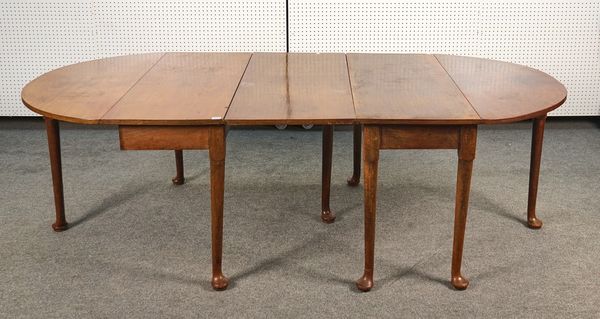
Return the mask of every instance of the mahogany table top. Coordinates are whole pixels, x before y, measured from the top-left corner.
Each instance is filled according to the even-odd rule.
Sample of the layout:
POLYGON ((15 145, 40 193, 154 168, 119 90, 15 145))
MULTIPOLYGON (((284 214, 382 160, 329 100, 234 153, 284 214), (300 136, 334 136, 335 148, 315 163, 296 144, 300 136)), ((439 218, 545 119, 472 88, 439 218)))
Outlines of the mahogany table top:
POLYGON ((235 125, 252 124, 352 124, 355 120, 355 115, 347 68, 346 58, 344 54, 296 54, 274 53, 255 53, 252 57, 235 95, 226 117, 226 123, 235 125))
POLYGON ((168 125, 204 125, 219 124, 242 125, 299 124, 345 124, 360 123, 383 124, 473 124, 511 122, 535 117, 559 107, 566 98, 566 90, 562 84, 543 72, 520 65, 478 58, 443 55, 409 54, 353 54, 249 53, 152 53, 102 59, 71 65, 46 73, 26 85, 22 92, 23 103, 35 112, 54 119, 85 124, 168 125))

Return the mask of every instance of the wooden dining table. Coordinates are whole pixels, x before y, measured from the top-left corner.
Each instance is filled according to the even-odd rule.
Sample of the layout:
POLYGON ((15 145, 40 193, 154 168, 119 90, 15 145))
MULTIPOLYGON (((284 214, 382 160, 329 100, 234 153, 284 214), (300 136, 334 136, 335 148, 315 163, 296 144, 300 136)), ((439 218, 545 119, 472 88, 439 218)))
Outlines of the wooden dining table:
POLYGON ((182 150, 208 150, 210 163, 212 267, 212 287, 217 290, 227 289, 229 281, 222 271, 223 213, 227 126, 314 124, 323 126, 321 219, 328 224, 336 220, 329 204, 332 158, 333 129, 334 125, 354 125, 354 171, 347 184, 354 186, 359 184, 362 161, 364 168, 365 265, 363 274, 356 284, 361 291, 368 291, 373 287, 377 180, 379 151, 395 149, 457 149, 458 159, 451 282, 456 289, 466 289, 469 281, 460 273, 472 167, 476 155, 477 125, 503 123, 533 119, 533 131, 527 221, 529 228, 540 228, 542 224, 535 211, 544 127, 547 114, 565 101, 567 92, 563 85, 547 74, 525 66, 479 58, 423 54, 210 53, 150 53, 101 59, 67 66, 44 74, 27 84, 22 91, 22 101, 28 108, 44 116, 47 132, 56 214, 52 228, 58 232, 67 230, 63 192, 59 122, 117 125, 122 150, 170 150, 175 152, 176 173, 172 183, 179 185, 185 182, 182 150))

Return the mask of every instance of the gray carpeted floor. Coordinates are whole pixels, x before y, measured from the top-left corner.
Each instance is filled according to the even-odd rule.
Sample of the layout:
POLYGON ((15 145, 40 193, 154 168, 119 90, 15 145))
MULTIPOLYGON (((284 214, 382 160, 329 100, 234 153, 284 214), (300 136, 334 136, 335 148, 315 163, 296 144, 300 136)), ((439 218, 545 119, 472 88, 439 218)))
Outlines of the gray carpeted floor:
POLYGON ((73 227, 62 234, 50 230, 54 209, 45 132, 41 120, 21 119, 0 119, 0 318, 230 317, 490 317, 600 317, 600 120, 590 119, 551 119, 547 125, 538 200, 538 214, 545 226, 538 232, 525 227, 530 141, 530 123, 480 128, 473 178, 463 268, 472 285, 462 293, 449 287, 456 158, 456 151, 383 151, 380 164, 375 287, 370 293, 359 293, 352 282, 362 273, 362 187, 348 188, 344 182, 351 172, 352 132, 344 128, 335 132, 331 206, 339 216, 333 225, 320 223, 320 192, 321 136, 319 128, 308 131, 292 128, 280 131, 267 127, 229 131, 225 199, 224 271, 233 280, 228 291, 215 292, 210 288, 209 175, 206 151, 185 152, 187 184, 177 187, 169 181, 174 173, 174 157, 171 151, 120 151, 115 127, 62 126, 63 164, 67 218, 73 227))

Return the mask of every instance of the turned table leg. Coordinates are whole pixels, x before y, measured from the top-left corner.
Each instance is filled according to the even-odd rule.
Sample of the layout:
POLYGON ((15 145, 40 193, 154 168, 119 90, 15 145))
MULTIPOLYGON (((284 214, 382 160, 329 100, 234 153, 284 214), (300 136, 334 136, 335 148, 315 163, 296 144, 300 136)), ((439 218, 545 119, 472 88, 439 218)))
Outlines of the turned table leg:
POLYGON ((60 232, 68 229, 68 224, 65 217, 62 172, 61 155, 60 141, 59 122, 56 120, 44 117, 46 126, 47 133, 52 177, 56 216, 56 220, 52 225, 53 231, 60 232))
POLYGON ((454 230, 451 275, 451 283, 457 290, 463 290, 468 287, 469 282, 461 273, 461 267, 464 239, 468 208, 471 178, 473 161, 475 157, 477 128, 476 126, 463 126, 460 130, 458 150, 458 165, 456 191, 454 230))
POLYGON ((183 152, 182 150, 181 150, 175 150, 176 174, 176 176, 172 178, 172 182, 176 185, 180 185, 184 184, 185 180, 184 175, 183 152))
POLYGON ((225 129, 221 126, 209 127, 209 150, 210 164, 211 186, 211 216, 212 250, 212 287, 216 290, 223 290, 227 288, 229 281, 222 273, 222 252, 223 230, 223 214, 224 192, 225 156, 226 151, 225 142, 225 129))
POLYGON ((537 192, 539 177, 544 130, 546 119, 546 115, 534 119, 533 124, 530 170, 527 216, 527 226, 533 229, 538 229, 542 227, 542 221, 536 217, 536 208, 537 192))
POLYGON ((363 275, 356 283, 358 289, 365 292, 370 290, 373 286, 374 264, 375 235, 376 215, 376 201, 377 179, 380 142, 380 128, 377 126, 364 126, 364 141, 363 145, 364 161, 364 236, 365 240, 364 253, 365 258, 364 271, 363 275))
POLYGON ((330 208, 330 188, 331 180, 332 158, 333 132, 334 130, 332 125, 324 125, 323 128, 322 162, 322 209, 321 218, 324 223, 333 223, 336 217, 330 208))
POLYGON ((353 127, 353 175, 347 180, 348 186, 355 186, 359 185, 360 181, 361 162, 362 132, 362 124, 355 124, 353 127))

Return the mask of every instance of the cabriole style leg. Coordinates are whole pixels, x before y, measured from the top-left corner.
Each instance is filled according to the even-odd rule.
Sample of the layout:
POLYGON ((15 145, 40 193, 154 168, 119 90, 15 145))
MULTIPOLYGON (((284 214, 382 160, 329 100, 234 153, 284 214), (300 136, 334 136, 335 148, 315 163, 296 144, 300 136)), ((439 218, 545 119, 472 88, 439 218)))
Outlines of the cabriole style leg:
POLYGON ((353 127, 353 149, 354 147, 353 156, 353 175, 347 180, 348 186, 358 186, 360 182, 361 164, 362 130, 362 125, 356 123, 353 127))
POLYGON ((459 159, 458 164, 456 191, 454 230, 451 275, 451 283, 453 287, 459 290, 463 290, 468 287, 469 282, 461 273, 461 267, 464 239, 468 208, 471 178, 473 161, 475 157, 477 128, 476 126, 463 126, 460 130, 460 137, 458 149, 458 155, 459 159))
POLYGON ((176 176, 172 178, 172 180, 173 184, 177 185, 181 185, 185 183, 184 173, 183 154, 182 150, 175 150, 176 172, 176 176))
POLYGON ((223 290, 227 288, 229 281, 222 273, 222 252, 223 230, 223 214, 224 192, 225 156, 226 151, 225 138, 225 128, 222 126, 209 127, 209 148, 211 183, 211 217, 212 251, 212 287, 216 290, 223 290))
POLYGON ((323 128, 322 162, 322 209, 321 218, 324 223, 333 223, 336 217, 330 208, 330 188, 331 180, 332 158, 333 132, 333 125, 325 125, 323 128))
POLYGON ((365 292, 369 291, 373 286, 374 264, 375 233, 376 217, 376 200, 377 180, 380 140, 380 128, 377 126, 370 126, 364 125, 364 136, 363 150, 364 156, 364 240, 364 254, 365 262, 363 275, 356 283, 358 289, 365 292))
POLYGON ((65 217, 62 172, 61 155, 59 123, 56 119, 44 118, 46 126, 47 132, 51 169, 53 184, 54 199, 55 203, 56 219, 52 225, 53 231, 60 232, 68 229, 68 224, 65 217))
POLYGON ((533 120, 533 125, 530 168, 529 189, 527 215, 527 226, 533 229, 538 229, 542 227, 542 222, 536 215, 536 206, 537 192, 539 177, 544 130, 546 119, 546 114, 533 120))

